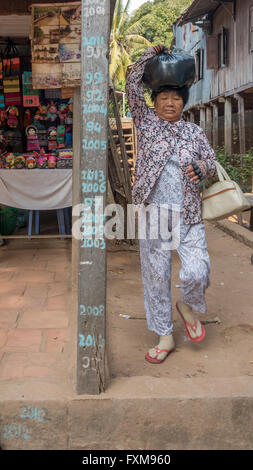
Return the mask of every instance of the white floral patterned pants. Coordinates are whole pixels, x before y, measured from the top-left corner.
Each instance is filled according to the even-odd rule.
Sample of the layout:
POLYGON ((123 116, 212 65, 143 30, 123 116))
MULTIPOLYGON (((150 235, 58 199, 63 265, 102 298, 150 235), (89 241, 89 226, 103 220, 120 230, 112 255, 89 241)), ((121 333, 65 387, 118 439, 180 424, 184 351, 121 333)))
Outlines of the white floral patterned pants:
MULTIPOLYGON (((179 273, 181 282, 181 300, 189 305, 199 312, 206 313, 206 304, 204 294, 206 289, 209 285, 210 263, 206 241, 204 223, 200 223, 189 225, 184 224, 183 219, 183 212, 177 212, 176 217, 178 222, 177 226, 173 225, 173 212, 169 209, 158 210, 158 221, 161 227, 162 223, 168 227, 168 232, 172 233, 172 241, 168 242, 164 236, 164 232, 158 231, 158 238, 150 238, 155 235, 148 236, 157 222, 156 217, 147 216, 146 230, 143 224, 146 215, 138 225, 142 228, 142 235, 146 233, 146 238, 139 238, 144 300, 148 328, 161 336, 171 334, 173 330, 171 288, 172 249, 176 249, 181 261, 181 268, 179 273)), ((144 205, 142 209, 145 212, 144 205)), ((167 240, 170 239, 168 235, 167 240)))

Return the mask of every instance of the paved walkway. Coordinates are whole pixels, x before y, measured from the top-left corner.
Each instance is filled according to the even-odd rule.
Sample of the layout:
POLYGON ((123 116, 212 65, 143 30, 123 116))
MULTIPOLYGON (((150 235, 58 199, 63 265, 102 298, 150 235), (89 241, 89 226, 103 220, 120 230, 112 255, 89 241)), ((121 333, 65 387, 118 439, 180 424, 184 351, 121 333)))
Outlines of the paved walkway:
POLYGON ((71 283, 71 242, 57 240, 49 241, 22 241, 11 241, 0 249, 0 379, 5 380, 33 377, 62 376, 66 374, 63 357, 70 340, 71 283))
MULTIPOLYGON (((4 449, 246 449, 252 448, 253 419, 253 342, 252 295, 253 267, 251 263, 252 249, 215 227, 207 225, 206 230, 212 270, 210 287, 207 291, 208 313, 200 319, 206 322, 206 339, 198 345, 188 341, 181 318, 174 312, 176 351, 163 363, 157 366, 148 363, 143 359, 147 349, 157 341, 156 335, 147 330, 143 302, 139 254, 137 248, 127 251, 125 243, 108 245, 107 336, 107 351, 110 379, 105 392, 98 396, 76 395, 74 362, 75 354, 75 315, 72 311, 71 278, 71 241, 62 240, 42 241, 11 241, 0 249, 0 444, 4 449), (121 316, 128 315, 133 318, 127 319, 121 316)), ((175 252, 172 274, 172 294, 174 302, 179 296, 179 259, 175 252)))

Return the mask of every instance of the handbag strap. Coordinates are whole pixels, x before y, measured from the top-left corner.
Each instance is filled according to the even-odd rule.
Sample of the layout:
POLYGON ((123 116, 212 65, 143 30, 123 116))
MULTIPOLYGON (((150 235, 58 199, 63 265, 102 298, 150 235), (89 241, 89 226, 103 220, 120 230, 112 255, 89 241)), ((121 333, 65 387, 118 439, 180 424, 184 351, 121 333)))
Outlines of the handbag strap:
POLYGON ((231 179, 225 170, 222 166, 218 161, 215 161, 216 166, 219 180, 222 181, 231 181, 231 179))
MULTIPOLYGON (((223 182, 224 181, 232 181, 231 179, 225 170, 222 166, 218 161, 215 161, 215 163, 217 171, 219 181, 223 182)), ((203 183, 203 190, 205 190, 207 186, 209 186, 205 179, 204 178, 202 185, 203 183)))

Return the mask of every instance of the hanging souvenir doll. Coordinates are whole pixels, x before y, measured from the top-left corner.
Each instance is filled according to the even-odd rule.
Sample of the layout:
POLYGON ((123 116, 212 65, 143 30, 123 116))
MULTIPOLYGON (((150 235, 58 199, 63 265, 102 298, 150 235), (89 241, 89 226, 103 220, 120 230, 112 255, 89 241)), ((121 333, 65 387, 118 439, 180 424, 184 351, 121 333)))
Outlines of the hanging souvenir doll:
POLYGON ((25 128, 31 125, 32 123, 32 114, 30 110, 31 109, 26 109, 25 113, 24 114, 24 128, 25 128))
POLYGON ((37 110, 35 115, 34 118, 34 125, 36 126, 37 130, 37 134, 40 148, 46 148, 47 146, 47 130, 45 124, 45 114, 43 114, 45 110, 44 111, 45 106, 40 106, 39 110, 37 110))
POLYGON ((40 115, 40 119, 43 121, 46 121, 47 119, 48 107, 45 105, 40 105, 39 111, 40 115))
POLYGON ((53 126, 48 129, 48 150, 51 151, 56 150, 58 146, 57 141, 57 132, 56 127, 53 127, 53 126))
POLYGON ((63 125, 59 125, 57 128, 57 137, 58 149, 66 147, 65 146, 65 126, 63 125))
POLYGON ((67 116, 68 109, 68 105, 65 103, 64 103, 60 105, 59 110, 59 115, 60 123, 63 124, 64 124, 65 120, 67 116))
POLYGON ((72 131, 73 117, 71 109, 71 105, 68 106, 67 115, 65 120, 66 130, 65 138, 66 140, 66 147, 72 147, 72 131))
POLYGON ((57 119, 58 115, 57 107, 52 100, 50 105, 48 105, 47 117, 47 121, 48 119, 51 123, 53 122, 57 119))
POLYGON ((35 150, 36 151, 40 151, 40 148, 37 133, 37 129, 35 125, 31 125, 26 128, 27 142, 27 152, 35 150))
POLYGON ((16 128, 18 125, 18 120, 19 112, 17 107, 15 106, 9 106, 6 111, 7 117, 7 125, 11 128, 16 128))

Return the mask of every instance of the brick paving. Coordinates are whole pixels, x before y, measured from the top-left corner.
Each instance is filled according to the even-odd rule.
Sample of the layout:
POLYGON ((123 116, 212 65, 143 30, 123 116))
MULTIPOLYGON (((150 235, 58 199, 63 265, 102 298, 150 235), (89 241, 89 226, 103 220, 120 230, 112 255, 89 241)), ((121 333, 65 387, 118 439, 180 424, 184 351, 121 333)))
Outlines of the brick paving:
POLYGON ((63 377, 66 372, 66 359, 68 355, 67 347, 70 343, 71 339, 70 316, 72 299, 71 290, 71 242, 64 240, 48 240, 41 242, 35 241, 13 240, 0 249, 0 380, 15 380, 30 377, 34 378, 63 377))

